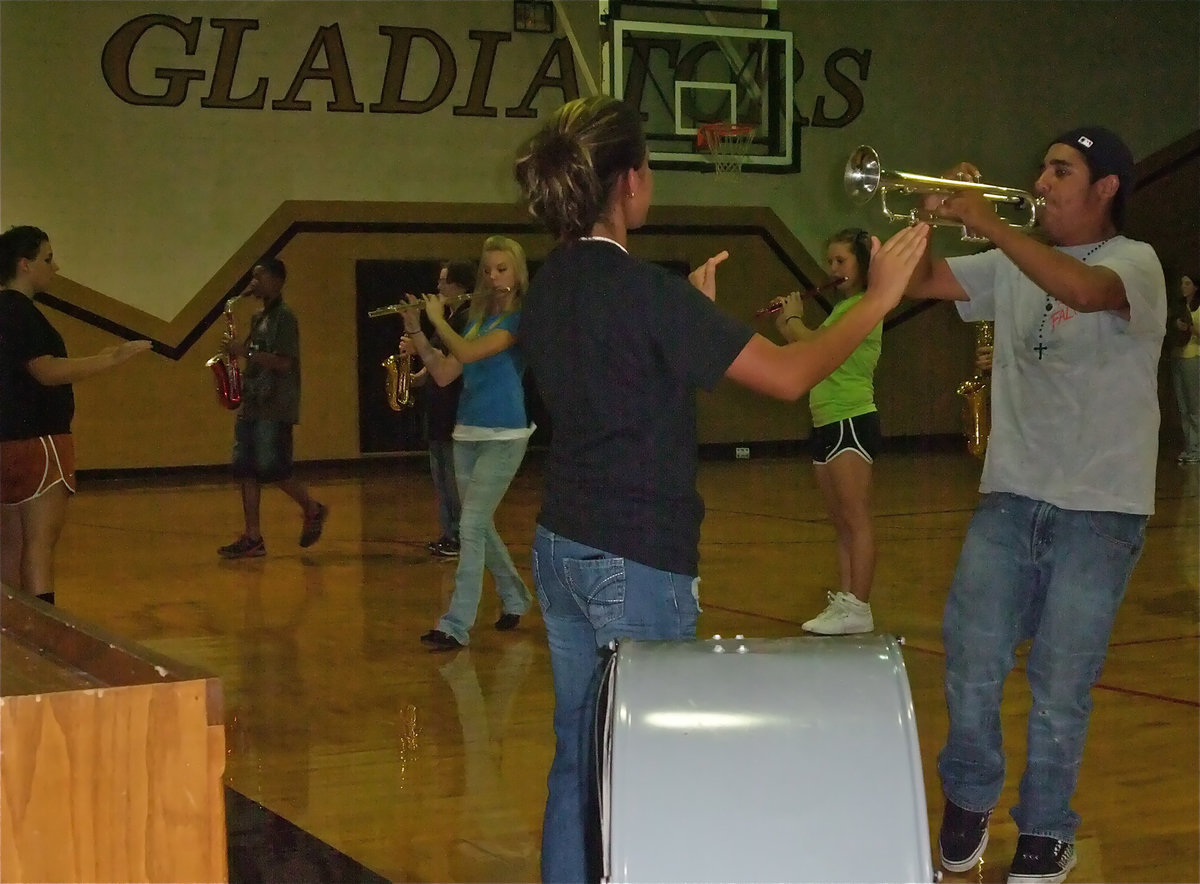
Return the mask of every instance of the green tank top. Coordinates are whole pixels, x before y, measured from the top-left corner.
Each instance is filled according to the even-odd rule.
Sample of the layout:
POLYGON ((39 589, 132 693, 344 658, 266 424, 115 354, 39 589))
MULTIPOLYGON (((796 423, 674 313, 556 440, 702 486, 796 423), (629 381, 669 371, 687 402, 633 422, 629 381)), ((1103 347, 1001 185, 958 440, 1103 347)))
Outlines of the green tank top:
MULTIPOLYGON (((875 411, 873 376, 881 354, 882 336, 882 322, 875 327, 846 360, 828 377, 813 387, 808 396, 813 425, 817 427, 875 411)), ((834 323, 864 295, 860 293, 843 300, 836 305, 821 326, 826 327, 834 323)))

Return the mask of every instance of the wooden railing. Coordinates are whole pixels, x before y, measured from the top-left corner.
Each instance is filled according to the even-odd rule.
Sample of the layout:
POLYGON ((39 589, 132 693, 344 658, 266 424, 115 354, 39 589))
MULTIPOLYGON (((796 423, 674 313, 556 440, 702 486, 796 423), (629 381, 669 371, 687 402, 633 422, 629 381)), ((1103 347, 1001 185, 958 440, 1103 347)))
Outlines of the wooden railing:
POLYGON ((71 882, 124 881, 223 882, 228 880, 223 783, 225 752, 222 691, 219 680, 84 623, 29 596, 0 587, 0 882, 71 882))

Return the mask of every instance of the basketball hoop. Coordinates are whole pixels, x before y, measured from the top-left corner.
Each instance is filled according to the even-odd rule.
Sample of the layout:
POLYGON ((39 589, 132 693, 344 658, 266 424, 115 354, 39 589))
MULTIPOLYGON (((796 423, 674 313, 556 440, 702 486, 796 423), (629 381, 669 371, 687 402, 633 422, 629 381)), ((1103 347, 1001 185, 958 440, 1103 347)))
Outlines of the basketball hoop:
POLYGON ((753 125, 724 122, 702 124, 698 129, 696 147, 704 150, 712 157, 715 173, 722 175, 740 172, 747 155, 756 130, 753 125))

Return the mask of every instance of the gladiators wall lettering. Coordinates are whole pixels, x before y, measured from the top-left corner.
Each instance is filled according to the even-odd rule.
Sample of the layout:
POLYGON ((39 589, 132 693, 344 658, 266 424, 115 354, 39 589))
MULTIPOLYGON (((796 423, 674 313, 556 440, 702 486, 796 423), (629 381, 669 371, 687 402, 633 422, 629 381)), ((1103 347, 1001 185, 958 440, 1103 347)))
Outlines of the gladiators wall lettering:
MULTIPOLYGON (((115 96, 128 104, 151 107, 177 107, 187 102, 193 82, 208 82, 208 92, 199 101, 201 108, 267 110, 270 78, 259 76, 253 89, 235 97, 233 86, 246 34, 261 28, 258 19, 210 18, 205 30, 203 17, 184 19, 162 14, 146 14, 129 20, 113 33, 102 50, 101 65, 106 84, 115 96), (132 85, 130 71, 139 42, 152 28, 173 30, 181 38, 181 59, 195 57, 203 39, 220 39, 213 68, 155 66, 154 79, 163 85, 157 92, 140 91, 132 85)), ((382 81, 377 88, 378 100, 366 105, 358 99, 363 83, 356 88, 339 24, 318 27, 286 90, 268 104, 272 111, 312 111, 312 102, 298 97, 309 81, 326 81, 333 94, 324 107, 330 112, 423 114, 442 106, 458 80, 459 63, 449 43, 437 32, 427 28, 380 25, 377 32, 387 40, 387 59, 382 81), (409 59, 418 40, 434 50, 438 60, 438 75, 427 95, 404 95, 409 59)), ((867 80, 871 51, 840 48, 829 55, 822 70, 828 85, 846 104, 845 112, 833 118, 826 114, 827 95, 817 94, 810 116, 797 109, 800 125, 841 128, 863 111, 864 99, 859 85, 838 66, 846 58, 857 65, 858 83, 867 80)), ((533 103, 543 89, 559 90, 563 102, 580 96, 574 59, 567 39, 552 39, 518 104, 504 109, 504 117, 535 118, 533 103)), ((465 103, 451 107, 454 116, 497 117, 499 108, 488 103, 492 75, 512 34, 506 31, 469 30, 468 37, 477 44, 465 103)), ((684 68, 695 67, 698 53, 721 51, 715 42, 691 48, 678 63, 684 68)), ((679 42, 657 38, 642 50, 664 50, 672 60, 680 56, 679 42)), ((641 100, 641 87, 626 90, 629 101, 641 100)), ((801 80, 805 65, 797 52, 796 79, 801 80)))

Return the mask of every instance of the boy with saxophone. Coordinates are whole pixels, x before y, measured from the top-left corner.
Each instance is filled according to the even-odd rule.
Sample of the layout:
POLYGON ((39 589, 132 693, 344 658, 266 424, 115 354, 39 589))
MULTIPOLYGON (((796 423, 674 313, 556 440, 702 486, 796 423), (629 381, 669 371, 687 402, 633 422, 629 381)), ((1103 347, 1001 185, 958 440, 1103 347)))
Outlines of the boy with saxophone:
POLYGON ((234 475, 239 479, 245 527, 239 539, 219 548, 218 555, 227 559, 265 556, 266 550, 260 526, 261 485, 275 483, 303 509, 303 524, 299 540, 300 547, 309 547, 320 538, 329 508, 313 499, 307 488, 292 477, 293 457, 293 426, 299 422, 300 386, 299 326, 295 315, 283 301, 283 285, 286 279, 286 267, 278 258, 264 258, 253 268, 251 281, 242 294, 258 298, 263 308, 253 316, 246 340, 227 344, 230 356, 244 363, 242 398, 235 425, 232 465, 234 475))

